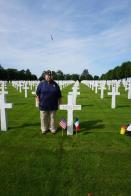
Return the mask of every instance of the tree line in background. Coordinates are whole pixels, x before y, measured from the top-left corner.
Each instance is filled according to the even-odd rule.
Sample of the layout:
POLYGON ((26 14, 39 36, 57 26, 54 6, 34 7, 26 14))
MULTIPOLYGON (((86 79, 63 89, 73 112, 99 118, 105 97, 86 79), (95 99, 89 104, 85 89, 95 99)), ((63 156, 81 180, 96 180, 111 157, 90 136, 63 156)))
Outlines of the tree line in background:
MULTIPOLYGON (((77 74, 65 74, 60 70, 56 71, 58 72, 52 71, 53 79, 56 80, 76 80, 74 81, 78 80, 80 81, 83 80, 98 80, 99 78, 99 76, 95 76, 93 77, 90 73, 89 75, 88 69, 85 69, 82 73, 81 75, 77 74)), ((44 79, 43 78, 44 72, 43 72, 39 79, 40 80, 44 79)))
MULTIPOLYGON (((56 72, 53 71, 53 76, 55 80, 81 80, 79 81, 84 80, 109 80, 118 79, 116 80, 121 79, 131 77, 131 62, 129 61, 127 62, 125 62, 111 70, 110 70, 106 73, 101 75, 100 77, 96 75, 94 76, 93 76, 89 73, 88 69, 84 69, 81 75, 77 74, 65 74, 60 70, 59 70, 56 72)), ((39 79, 41 80, 44 77, 42 77, 44 73, 43 71, 43 73, 39 79)))
MULTIPOLYGON (((131 77, 131 62, 129 61, 127 62, 125 62, 111 70, 110 70, 106 73, 101 75, 100 77, 96 75, 94 76, 93 76, 89 73, 88 69, 84 69, 82 73, 80 75, 78 74, 65 74, 60 70, 56 71, 52 71, 54 80, 80 80, 78 81, 85 80, 104 80, 121 79, 131 77)), ((36 75, 32 74, 28 68, 25 72, 25 70, 21 70, 19 71, 16 69, 4 69, 0 64, 0 80, 36 80, 38 79, 36 75)), ((42 81, 44 72, 43 72, 39 79, 40 81, 41 79, 42 81)))
POLYGON ((127 62, 125 62, 121 64, 122 65, 116 67, 113 69, 108 71, 107 73, 103 74, 102 73, 101 79, 107 80, 108 78, 108 80, 117 79, 117 80, 120 79, 131 77, 131 62, 129 61, 127 62))
POLYGON ((10 68, 8 69, 4 69, 0 64, 0 80, 8 80, 6 81, 13 80, 37 80, 37 76, 31 73, 29 69, 27 69, 26 71, 24 70, 17 71, 19 70, 10 68))

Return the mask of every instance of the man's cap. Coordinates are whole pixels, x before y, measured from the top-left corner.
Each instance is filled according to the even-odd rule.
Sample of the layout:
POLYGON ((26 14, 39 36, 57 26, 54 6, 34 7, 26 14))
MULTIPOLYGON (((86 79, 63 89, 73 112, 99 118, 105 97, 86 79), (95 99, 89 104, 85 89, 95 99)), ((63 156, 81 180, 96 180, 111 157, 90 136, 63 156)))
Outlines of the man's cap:
POLYGON ((48 75, 51 76, 52 74, 53 73, 49 70, 45 71, 44 75, 48 75))

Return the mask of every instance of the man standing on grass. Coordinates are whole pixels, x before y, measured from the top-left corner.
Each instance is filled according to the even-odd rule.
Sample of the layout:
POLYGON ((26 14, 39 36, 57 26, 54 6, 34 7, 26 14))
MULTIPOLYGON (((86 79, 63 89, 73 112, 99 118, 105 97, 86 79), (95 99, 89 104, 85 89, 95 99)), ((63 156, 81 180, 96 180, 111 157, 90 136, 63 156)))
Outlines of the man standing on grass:
POLYGON ((45 72, 44 75, 45 80, 41 81, 37 88, 36 95, 37 95, 37 99, 39 106, 40 112, 41 126, 41 130, 43 134, 47 132, 49 129, 51 132, 52 133, 56 133, 56 122, 55 124, 56 118, 56 112, 61 101, 61 97, 62 97, 60 89, 58 84, 53 80, 52 74, 53 73, 49 70, 45 72))

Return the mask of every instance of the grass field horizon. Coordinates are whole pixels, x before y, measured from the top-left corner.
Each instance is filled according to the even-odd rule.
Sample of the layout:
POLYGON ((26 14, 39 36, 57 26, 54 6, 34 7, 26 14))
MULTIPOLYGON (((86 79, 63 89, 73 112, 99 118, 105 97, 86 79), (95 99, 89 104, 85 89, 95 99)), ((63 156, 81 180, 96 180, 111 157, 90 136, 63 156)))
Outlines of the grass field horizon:
MULTIPOLYGON (((9 109, 7 113, 8 113, 9 128, 7 132, 0 132, 0 188, 0 196, 24 196, 40 196, 87 196, 87 192, 92 192, 96 196, 127 196, 131 195, 131 190, 130 186, 131 182, 131 138, 126 136, 120 135, 120 129, 121 125, 131 123, 131 100, 127 100, 127 92, 125 92, 123 87, 120 88, 121 95, 116 97, 116 109, 111 109, 111 96, 107 96, 107 91, 105 91, 103 100, 100 99, 100 92, 97 94, 86 86, 82 84, 80 86, 80 95, 77 99, 77 103, 82 105, 82 111, 74 111, 74 120, 76 116, 80 119, 81 132, 70 137, 66 136, 66 132, 62 138, 61 130, 58 126, 58 132, 53 136, 50 132, 42 136, 40 128, 39 110, 35 106, 35 101, 30 91, 28 98, 24 99, 24 92, 20 93, 14 88, 10 86, 8 87, 7 103, 13 103, 13 109, 9 109)), ((62 91, 63 97, 63 103, 67 103, 67 95, 70 90, 71 92, 71 85, 62 91)), ((57 126, 62 116, 66 118, 66 111, 59 111, 57 113, 57 126)))

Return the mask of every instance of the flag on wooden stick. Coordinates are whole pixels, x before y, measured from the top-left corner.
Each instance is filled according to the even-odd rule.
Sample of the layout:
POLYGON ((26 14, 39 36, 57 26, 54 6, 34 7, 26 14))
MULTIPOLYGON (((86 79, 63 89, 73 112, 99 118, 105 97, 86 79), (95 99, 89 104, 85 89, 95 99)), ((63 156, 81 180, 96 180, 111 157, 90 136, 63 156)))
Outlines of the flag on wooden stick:
POLYGON ((62 128, 62 129, 66 129, 67 125, 67 123, 65 119, 63 118, 62 118, 59 124, 62 128))
POLYGON ((78 133, 80 130, 80 126, 79 119, 77 117, 74 122, 75 128, 75 129, 78 133))
POLYGON ((66 129, 67 125, 67 123, 65 119, 63 118, 61 119, 59 124, 62 129, 62 137, 63 135, 63 129, 66 129))

